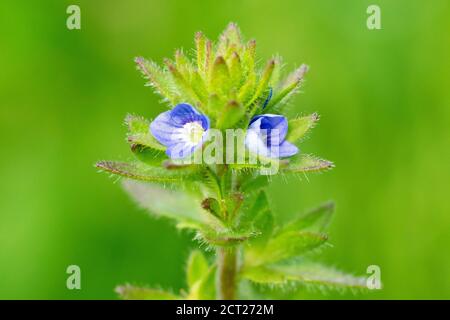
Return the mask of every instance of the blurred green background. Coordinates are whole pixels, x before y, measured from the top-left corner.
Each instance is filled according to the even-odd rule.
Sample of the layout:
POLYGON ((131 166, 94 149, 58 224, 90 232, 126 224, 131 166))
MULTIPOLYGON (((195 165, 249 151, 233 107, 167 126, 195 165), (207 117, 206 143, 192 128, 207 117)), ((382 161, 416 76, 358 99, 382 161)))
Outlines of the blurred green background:
POLYGON ((302 150, 335 161, 337 167, 329 173, 297 179, 276 178, 271 187, 272 199, 281 221, 331 198, 336 201, 338 208, 329 234, 334 247, 325 251, 322 259, 345 270, 364 275, 369 264, 380 265, 384 288, 380 291, 357 296, 309 292, 298 294, 297 298, 380 298, 395 299, 418 298, 450 298, 450 182, 450 4, 447 0, 423 1, 326 1, 277 0, 183 1, 19 1, 6 0, 0 3, 0 101, 1 105, 0 210, 0 298, 115 299, 114 286, 126 282, 171 288, 177 291, 184 286, 184 260, 193 244, 190 235, 178 232, 168 221, 154 219, 134 205, 121 189, 120 185, 94 169, 93 162, 102 159, 127 159, 131 157, 125 139, 124 116, 130 112, 152 118, 165 109, 134 68, 133 57, 142 55, 160 62, 164 56, 171 56, 177 47, 192 48, 194 32, 201 30, 214 40, 230 21, 237 22, 246 36, 258 39, 258 54, 265 60, 275 53, 282 55, 290 68, 306 63, 312 66, 303 92, 295 101, 291 113, 319 112, 322 116, 320 124, 303 145, 302 150), (382 30, 369 31, 366 27, 366 6, 376 3, 381 7, 382 30), (66 290, 66 267, 71 264, 80 265, 82 275, 82 290, 66 290), (81 6, 82 29, 70 31, 66 28, 66 8, 70 3, 81 6))

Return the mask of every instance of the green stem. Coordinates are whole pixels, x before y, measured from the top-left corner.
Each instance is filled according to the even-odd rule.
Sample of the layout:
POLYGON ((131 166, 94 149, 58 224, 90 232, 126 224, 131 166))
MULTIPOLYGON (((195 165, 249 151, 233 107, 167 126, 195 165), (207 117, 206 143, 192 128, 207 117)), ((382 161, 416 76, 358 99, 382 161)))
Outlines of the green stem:
POLYGON ((236 285, 237 263, 237 251, 236 247, 222 247, 217 249, 217 253, 218 271, 219 274, 218 279, 218 287, 219 299, 224 300, 231 300, 235 299, 236 291, 236 285))

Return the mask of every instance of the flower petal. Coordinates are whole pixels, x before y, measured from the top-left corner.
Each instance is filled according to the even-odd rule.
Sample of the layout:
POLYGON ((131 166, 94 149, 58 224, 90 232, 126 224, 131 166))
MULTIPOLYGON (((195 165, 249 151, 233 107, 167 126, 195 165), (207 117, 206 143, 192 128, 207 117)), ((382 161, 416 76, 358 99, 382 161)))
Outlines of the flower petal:
POLYGON ((191 122, 195 122, 197 121, 201 122, 202 126, 205 130, 209 129, 209 118, 204 115, 198 112, 195 108, 190 105, 186 103, 180 103, 171 110, 171 114, 172 120, 176 125, 182 126, 187 123, 191 122))
POLYGON ((193 146, 189 144, 183 142, 181 143, 177 143, 170 146, 168 148, 165 153, 172 159, 182 159, 187 157, 193 153, 200 144, 196 145, 198 146, 193 146))
MULTIPOLYGON (((273 136, 270 132, 272 130, 278 130, 278 144, 282 142, 285 138, 287 134, 288 128, 288 121, 284 116, 272 114, 265 114, 256 116, 252 119, 250 123, 250 127, 253 127, 258 124, 257 120, 261 120, 259 125, 260 129, 267 130, 268 137, 273 136)), ((272 141, 268 141, 270 145, 272 141)), ((272 144, 277 142, 274 141, 272 144)))
POLYGON ((174 122, 172 120, 171 114, 172 110, 164 112, 159 115, 151 122, 150 126, 150 130, 153 136, 162 144, 166 146, 170 145, 172 142, 172 137, 174 132, 178 129, 182 127, 174 122))
POLYGON ((298 148, 294 145, 284 140, 288 130, 288 124, 287 120, 284 116, 271 114, 264 114, 256 116, 252 119, 248 128, 245 142, 247 147, 251 152, 256 153, 262 156, 273 158, 289 157, 298 153, 298 148))
POLYGON ((285 141, 279 145, 278 150, 278 157, 282 158, 285 157, 290 157, 298 153, 299 151, 298 147, 291 143, 287 141, 285 141))
POLYGON ((266 139, 265 137, 260 135, 259 129, 254 129, 250 128, 247 132, 245 139, 245 144, 250 152, 264 156, 269 156, 269 150, 267 146, 266 139))

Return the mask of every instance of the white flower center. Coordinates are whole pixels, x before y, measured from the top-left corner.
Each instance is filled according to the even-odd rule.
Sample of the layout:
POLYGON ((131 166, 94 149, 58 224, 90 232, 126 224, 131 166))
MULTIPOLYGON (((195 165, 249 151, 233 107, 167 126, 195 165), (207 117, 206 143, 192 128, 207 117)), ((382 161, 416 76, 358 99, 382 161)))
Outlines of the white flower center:
POLYGON ((202 126, 200 122, 189 122, 184 125, 180 130, 180 135, 185 142, 194 145, 196 145, 200 143, 202 139, 203 135, 205 131, 202 126))

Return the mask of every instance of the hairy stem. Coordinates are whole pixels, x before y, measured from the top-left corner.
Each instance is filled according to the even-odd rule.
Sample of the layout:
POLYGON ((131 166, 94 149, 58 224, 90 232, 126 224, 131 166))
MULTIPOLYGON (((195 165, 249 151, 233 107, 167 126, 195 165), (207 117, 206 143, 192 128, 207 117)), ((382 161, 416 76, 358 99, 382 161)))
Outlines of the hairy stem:
POLYGON ((218 274, 219 272, 218 281, 218 287, 219 299, 224 300, 231 300, 235 299, 236 285, 237 261, 237 251, 236 247, 228 247, 226 248, 218 248, 217 252, 218 274))

